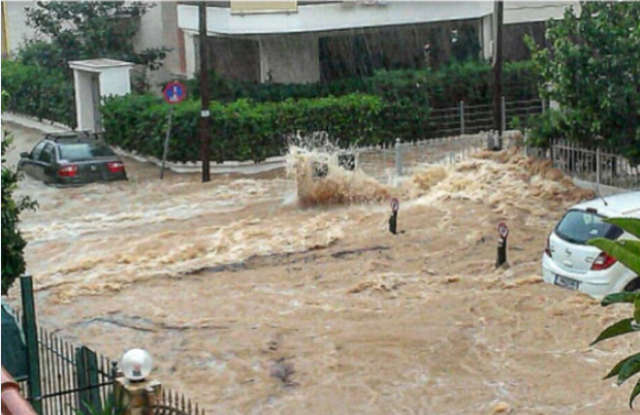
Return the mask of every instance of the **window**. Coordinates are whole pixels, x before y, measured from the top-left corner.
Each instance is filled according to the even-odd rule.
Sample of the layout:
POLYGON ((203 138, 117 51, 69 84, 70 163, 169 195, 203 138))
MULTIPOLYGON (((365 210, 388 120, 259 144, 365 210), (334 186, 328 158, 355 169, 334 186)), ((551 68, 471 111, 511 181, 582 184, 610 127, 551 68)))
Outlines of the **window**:
POLYGON ((617 239, 624 232, 619 228, 613 225, 604 222, 604 218, 593 213, 579 210, 571 210, 565 215, 556 228, 556 234, 562 239, 568 242, 578 244, 584 244, 588 241, 595 238, 606 238, 612 240, 617 239))
POLYGON ((81 142, 79 143, 69 143, 61 144, 59 148, 60 152, 60 159, 72 162, 76 161, 89 160, 100 157, 107 157, 114 156, 114 153, 106 144, 98 142, 94 143, 85 143, 81 142))
POLYGON ((40 155, 39 160, 40 161, 44 163, 51 164, 55 161, 55 150, 52 144, 46 144, 45 148, 44 149, 40 155))
POLYGON ((31 155, 31 159, 34 160, 39 160, 40 155, 46 143, 47 142, 42 141, 36 145, 32 151, 31 155))

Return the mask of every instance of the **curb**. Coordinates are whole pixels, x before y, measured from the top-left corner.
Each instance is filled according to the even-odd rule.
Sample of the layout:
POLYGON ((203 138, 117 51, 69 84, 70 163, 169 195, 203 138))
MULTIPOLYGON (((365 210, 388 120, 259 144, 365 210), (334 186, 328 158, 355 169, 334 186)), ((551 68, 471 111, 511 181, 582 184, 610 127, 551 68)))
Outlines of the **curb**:
MULTIPOLYGON (((238 174, 249 175, 262 173, 283 168, 285 167, 285 157, 280 156, 268 158, 263 162, 257 163, 250 161, 245 162, 231 161, 226 161, 222 163, 211 163, 210 170, 212 174, 238 174)), ((46 120, 38 120, 37 118, 20 114, 6 112, 2 114, 2 120, 16 124, 26 128, 36 129, 48 133, 53 133, 73 130, 71 128, 59 123, 46 120)), ((173 162, 166 162, 165 167, 176 173, 199 173, 202 169, 202 162, 189 162, 185 163, 173 162)), ((147 162, 162 166, 162 161, 154 157, 146 156, 133 152, 129 152, 118 147, 114 147, 114 151, 119 155, 131 158, 140 162, 147 162)))

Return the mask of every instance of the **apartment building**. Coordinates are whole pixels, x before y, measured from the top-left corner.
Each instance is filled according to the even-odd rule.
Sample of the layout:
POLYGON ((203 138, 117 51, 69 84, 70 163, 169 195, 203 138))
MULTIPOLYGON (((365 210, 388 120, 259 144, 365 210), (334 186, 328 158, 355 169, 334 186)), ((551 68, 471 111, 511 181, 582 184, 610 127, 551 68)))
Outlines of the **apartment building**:
MULTIPOLYGON (((207 1, 207 44, 210 54, 210 67, 225 78, 262 83, 309 83, 330 80, 346 76, 366 75, 380 69, 417 68, 440 65, 461 53, 476 53, 486 58, 492 58, 494 1, 449 1, 445 2, 358 0, 332 1, 232 1, 207 1)), ((166 45, 172 49, 166 58, 164 68, 153 76, 156 83, 173 78, 191 78, 199 69, 199 15, 197 2, 178 2, 159 2, 141 20, 141 29, 134 43, 137 49, 166 45)), ((516 60, 528 58, 528 53, 523 41, 524 35, 531 35, 538 43, 544 43, 544 21, 561 18, 567 6, 579 7, 577 0, 548 2, 532 1, 528 2, 505 2, 504 15, 505 58, 516 60)), ((24 39, 34 36, 33 30, 25 25, 25 7, 33 7, 35 2, 10 2, 3 2, 3 34, 6 26, 8 54, 14 51, 24 39)))

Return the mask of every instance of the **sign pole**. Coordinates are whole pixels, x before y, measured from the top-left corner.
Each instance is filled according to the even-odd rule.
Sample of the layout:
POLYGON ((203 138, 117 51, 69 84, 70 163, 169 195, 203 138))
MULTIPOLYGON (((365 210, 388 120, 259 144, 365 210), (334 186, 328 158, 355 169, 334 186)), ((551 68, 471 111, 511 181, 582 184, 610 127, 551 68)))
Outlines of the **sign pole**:
POLYGON ((210 182, 210 144, 211 140, 210 135, 210 109, 208 65, 207 24, 207 5, 205 1, 199 3, 199 22, 200 64, 200 74, 199 74, 201 101, 200 133, 201 147, 202 171, 202 182, 210 182))
POLYGON ((160 175, 160 179, 163 180, 165 168, 166 158, 167 160, 168 149, 171 132, 172 124, 172 120, 173 106, 171 106, 169 110, 168 121, 168 126, 164 142, 162 162, 160 175))
POLYGON ((173 81, 165 85, 163 92, 163 96, 166 102, 170 106, 168 118, 168 125, 163 147, 163 151, 160 175, 160 180, 163 180, 166 161, 168 156, 168 149, 172 126, 173 110, 173 106, 183 101, 186 97, 186 89, 185 85, 177 81, 173 81))
POLYGON ((509 233, 509 229, 506 223, 502 222, 498 226, 498 232, 499 238, 498 243, 496 264, 496 268, 499 268, 504 265, 507 261, 507 240, 509 233))

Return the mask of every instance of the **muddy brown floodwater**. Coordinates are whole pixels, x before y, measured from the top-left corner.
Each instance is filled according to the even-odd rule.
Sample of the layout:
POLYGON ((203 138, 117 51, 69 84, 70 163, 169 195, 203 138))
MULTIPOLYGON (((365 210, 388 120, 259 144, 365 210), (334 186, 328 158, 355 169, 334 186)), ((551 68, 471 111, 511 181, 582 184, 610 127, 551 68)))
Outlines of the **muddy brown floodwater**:
MULTIPOLYGON (((631 385, 619 388, 601 379, 615 362, 638 348, 638 344, 623 338, 590 349, 589 344, 603 327, 630 311, 622 307, 603 310, 593 299, 541 283, 540 258, 548 233, 567 207, 588 195, 555 170, 512 153, 484 154, 451 167, 428 166, 392 189, 367 178, 333 169, 323 185, 308 179, 310 153, 292 151, 288 177, 284 171, 256 177, 222 176, 202 185, 196 175, 170 175, 160 183, 157 167, 125 159, 131 181, 66 189, 49 188, 26 178, 19 191, 38 199, 40 210, 25 214, 22 229, 28 240, 27 259, 38 289, 38 311, 43 325, 116 359, 128 348, 141 347, 150 351, 158 367, 154 375, 166 385, 192 397, 211 413, 232 414, 628 414, 627 399, 631 385), (511 229, 508 269, 495 270, 496 225, 506 219, 511 229), (388 196, 400 197, 399 236, 387 233, 388 196)), ((10 125, 16 136, 16 153, 32 145, 39 133, 10 125)))

